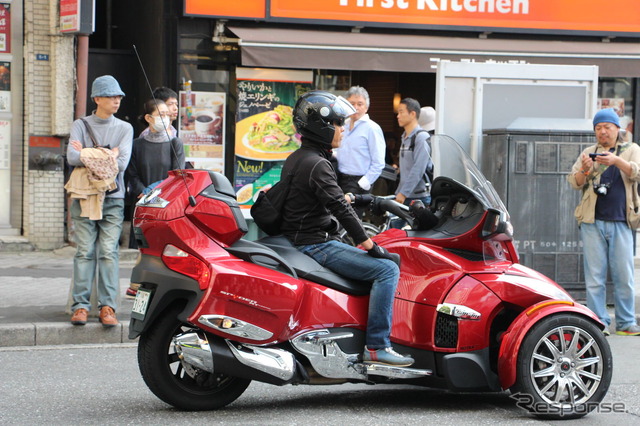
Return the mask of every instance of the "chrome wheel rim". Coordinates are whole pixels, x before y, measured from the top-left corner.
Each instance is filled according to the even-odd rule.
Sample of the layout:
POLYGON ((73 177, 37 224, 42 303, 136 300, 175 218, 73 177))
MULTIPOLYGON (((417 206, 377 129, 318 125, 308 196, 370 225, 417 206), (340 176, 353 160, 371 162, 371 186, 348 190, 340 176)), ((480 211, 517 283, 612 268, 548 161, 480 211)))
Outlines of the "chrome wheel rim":
POLYGON ((555 328, 546 333, 537 343, 534 349, 530 363, 530 374, 534 389, 545 402, 554 406, 573 406, 587 402, 595 393, 602 379, 604 371, 604 362, 600 346, 591 334, 580 328, 569 326, 555 328))

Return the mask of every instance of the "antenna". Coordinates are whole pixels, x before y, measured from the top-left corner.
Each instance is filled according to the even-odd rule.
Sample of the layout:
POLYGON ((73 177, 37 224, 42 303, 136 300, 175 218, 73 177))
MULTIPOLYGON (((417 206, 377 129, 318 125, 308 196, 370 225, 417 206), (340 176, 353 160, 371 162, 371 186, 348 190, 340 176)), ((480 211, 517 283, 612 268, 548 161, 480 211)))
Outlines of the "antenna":
MULTIPOLYGON (((157 109, 158 102, 154 96, 153 91, 146 73, 142 62, 135 45, 132 45, 140 66, 147 85, 150 91, 153 100, 157 109)), ((185 178, 184 173, 180 173, 186 189, 187 190, 189 203, 193 207, 195 207, 197 203, 195 197, 191 194, 185 178)), ((170 144, 173 155, 177 158, 177 155, 174 148, 172 144, 170 144)), ((169 141, 172 137, 170 136, 166 127, 164 129, 169 141)))

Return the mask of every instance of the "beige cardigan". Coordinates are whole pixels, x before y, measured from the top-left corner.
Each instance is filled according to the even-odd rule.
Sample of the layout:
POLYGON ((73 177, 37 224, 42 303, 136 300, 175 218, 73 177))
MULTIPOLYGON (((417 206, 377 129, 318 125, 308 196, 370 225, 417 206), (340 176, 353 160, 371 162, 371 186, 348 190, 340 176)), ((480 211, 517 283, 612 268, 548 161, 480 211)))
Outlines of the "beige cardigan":
POLYGON ((78 199, 80 203, 81 211, 80 217, 87 217, 91 220, 102 220, 102 208, 106 192, 117 187, 115 182, 118 172, 118 168, 116 160, 111 151, 103 148, 83 148, 80 157, 86 167, 75 167, 67 183, 64 187, 72 199, 78 199))
MULTIPOLYGON (((581 200, 574 213, 579 226, 582 223, 595 223, 595 207, 598 196, 593 189, 593 181, 599 182, 601 171, 597 169, 598 165, 595 165, 583 186, 578 186, 576 182, 575 175, 580 172, 582 165, 581 154, 572 167, 571 173, 567 176, 567 180, 574 189, 583 191, 581 200)), ((625 188, 626 196, 626 202, 627 222, 630 227, 630 215, 634 213, 634 209, 640 208, 638 196, 634 196, 634 191, 637 191, 637 182, 640 181, 640 147, 634 143, 616 142, 616 153, 620 145, 620 151, 619 156, 631 164, 632 172, 629 176, 622 172, 621 173, 625 188)), ((599 152, 603 152, 604 148, 599 145, 593 145, 583 150, 584 154, 599 152)))

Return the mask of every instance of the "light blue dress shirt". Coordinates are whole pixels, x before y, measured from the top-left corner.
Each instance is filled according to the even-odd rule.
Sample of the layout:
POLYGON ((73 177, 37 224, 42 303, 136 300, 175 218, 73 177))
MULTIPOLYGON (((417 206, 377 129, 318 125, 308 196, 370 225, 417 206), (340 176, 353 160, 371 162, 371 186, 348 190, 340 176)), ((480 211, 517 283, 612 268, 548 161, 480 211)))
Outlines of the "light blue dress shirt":
POLYGON ((346 120, 341 146, 336 151, 339 172, 345 174, 364 177, 359 181, 359 185, 365 190, 369 190, 380 175, 384 167, 385 150, 386 146, 382 130, 379 125, 370 119, 368 114, 366 114, 355 122, 353 129, 350 130, 351 120, 346 120))

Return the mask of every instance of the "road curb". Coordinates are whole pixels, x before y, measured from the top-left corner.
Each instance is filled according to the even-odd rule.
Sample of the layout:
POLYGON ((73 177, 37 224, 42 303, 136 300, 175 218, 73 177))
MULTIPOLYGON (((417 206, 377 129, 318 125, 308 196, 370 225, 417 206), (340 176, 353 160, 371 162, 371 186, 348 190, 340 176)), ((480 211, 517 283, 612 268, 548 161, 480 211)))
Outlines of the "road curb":
POLYGON ((88 323, 83 326, 76 326, 68 322, 26 323, 0 324, 0 347, 82 344, 100 344, 131 343, 135 341, 128 338, 129 328, 129 321, 121 321, 117 326, 107 328, 98 323, 88 323))

